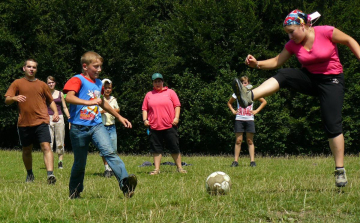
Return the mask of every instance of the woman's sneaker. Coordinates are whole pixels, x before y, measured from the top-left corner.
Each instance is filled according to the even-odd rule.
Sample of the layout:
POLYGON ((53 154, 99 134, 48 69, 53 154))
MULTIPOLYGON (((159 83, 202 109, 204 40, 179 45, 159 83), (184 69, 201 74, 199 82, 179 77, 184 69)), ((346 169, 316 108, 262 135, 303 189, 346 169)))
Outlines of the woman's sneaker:
POLYGON ((243 108, 245 108, 252 104, 252 101, 251 90, 250 90, 242 85, 241 81, 237 78, 235 78, 232 85, 232 88, 236 96, 240 106, 243 108))
POLYGON ((239 165, 237 161, 233 161, 231 165, 231 167, 237 167, 239 165))
POLYGON ((251 161, 253 162, 250 162, 250 167, 256 167, 256 165, 255 161, 251 161))
POLYGON ((348 183, 347 182, 346 172, 344 168, 339 168, 341 169, 337 169, 334 171, 335 179, 335 185, 338 187, 346 187, 344 186, 348 183))

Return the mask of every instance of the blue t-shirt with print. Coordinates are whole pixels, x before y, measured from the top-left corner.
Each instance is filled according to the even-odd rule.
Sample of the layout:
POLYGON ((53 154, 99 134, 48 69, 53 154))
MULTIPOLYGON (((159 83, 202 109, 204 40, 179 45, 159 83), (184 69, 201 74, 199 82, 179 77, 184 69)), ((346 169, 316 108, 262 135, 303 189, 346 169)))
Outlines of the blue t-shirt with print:
MULTIPOLYGON (((70 115, 71 117, 69 121, 73 124, 88 126, 94 126, 102 123, 101 115, 99 111, 99 106, 97 105, 85 106, 87 105, 78 105, 70 104, 70 115)), ((91 82, 81 75, 80 74, 75 76, 81 80, 81 86, 79 91, 76 96, 81 99, 86 100, 92 100, 100 98, 101 94, 102 84, 101 80, 95 78, 95 83, 91 82)))

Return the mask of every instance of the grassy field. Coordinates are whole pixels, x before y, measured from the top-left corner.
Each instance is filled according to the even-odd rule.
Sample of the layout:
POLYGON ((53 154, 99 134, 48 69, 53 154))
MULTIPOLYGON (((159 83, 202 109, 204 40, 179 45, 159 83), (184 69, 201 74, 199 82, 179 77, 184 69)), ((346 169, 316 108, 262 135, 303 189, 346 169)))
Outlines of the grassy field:
MULTIPOLYGON (((349 182, 345 188, 339 189, 335 187, 333 174, 334 164, 332 157, 299 157, 277 158, 267 157, 257 158, 257 167, 253 168, 249 167, 249 157, 241 157, 238 168, 229 167, 234 158, 221 156, 183 156, 183 161, 193 165, 185 167, 189 173, 185 175, 178 174, 174 166, 162 166, 161 175, 151 176, 147 174, 154 167, 137 167, 144 162, 153 160, 148 156, 121 156, 125 163, 129 173, 135 173, 139 180, 135 196, 130 199, 125 199, 119 189, 118 184, 114 177, 109 179, 102 177, 103 169, 102 161, 98 154, 89 154, 85 178, 85 188, 81 199, 72 200, 68 199, 68 183, 73 157, 71 153, 65 155, 65 165, 63 170, 55 169, 55 174, 58 180, 56 185, 46 185, 46 172, 42 158, 42 153, 33 152, 35 183, 25 184, 26 172, 22 162, 20 151, 0 151, 0 222, 360 222, 360 165, 358 156, 349 156, 345 158, 347 174, 349 182), (232 186, 230 194, 223 196, 211 196, 206 193, 205 186, 205 179, 211 173, 218 170, 226 172, 231 178, 232 186)), ((162 162, 172 161, 171 157, 163 157, 162 162)))

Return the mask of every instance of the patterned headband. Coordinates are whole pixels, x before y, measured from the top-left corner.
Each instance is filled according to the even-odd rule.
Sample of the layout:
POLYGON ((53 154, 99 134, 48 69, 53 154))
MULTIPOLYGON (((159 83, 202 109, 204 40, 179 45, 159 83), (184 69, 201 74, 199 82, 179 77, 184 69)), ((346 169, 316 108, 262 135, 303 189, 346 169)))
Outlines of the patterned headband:
MULTIPOLYGON (((304 19, 307 18, 307 15, 300 10, 296 9, 297 10, 294 10, 288 14, 283 23, 283 26, 296 25, 305 24, 305 23, 304 19)), ((307 22, 309 22, 309 19, 307 19, 307 22)))

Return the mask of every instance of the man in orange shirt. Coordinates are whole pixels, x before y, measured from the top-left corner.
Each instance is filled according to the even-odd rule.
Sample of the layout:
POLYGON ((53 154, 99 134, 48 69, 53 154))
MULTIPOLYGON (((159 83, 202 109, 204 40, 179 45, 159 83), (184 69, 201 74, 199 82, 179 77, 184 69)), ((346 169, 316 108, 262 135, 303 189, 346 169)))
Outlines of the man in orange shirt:
POLYGON ((56 178, 53 173, 54 158, 50 146, 51 139, 48 124, 49 126, 49 117, 47 108, 47 104, 54 111, 53 120, 56 123, 59 119, 58 112, 49 89, 45 82, 39 80, 35 77, 38 63, 33 59, 27 59, 24 64, 23 69, 25 76, 22 78, 15 80, 10 86, 5 95, 5 103, 9 105, 17 102, 19 111, 18 124, 18 132, 23 152, 22 156, 25 167, 27 171, 27 175, 26 182, 34 182, 34 175, 32 169, 32 151, 34 140, 35 139, 39 142, 44 155, 44 160, 47 171, 47 180, 48 184, 55 184, 56 178))

